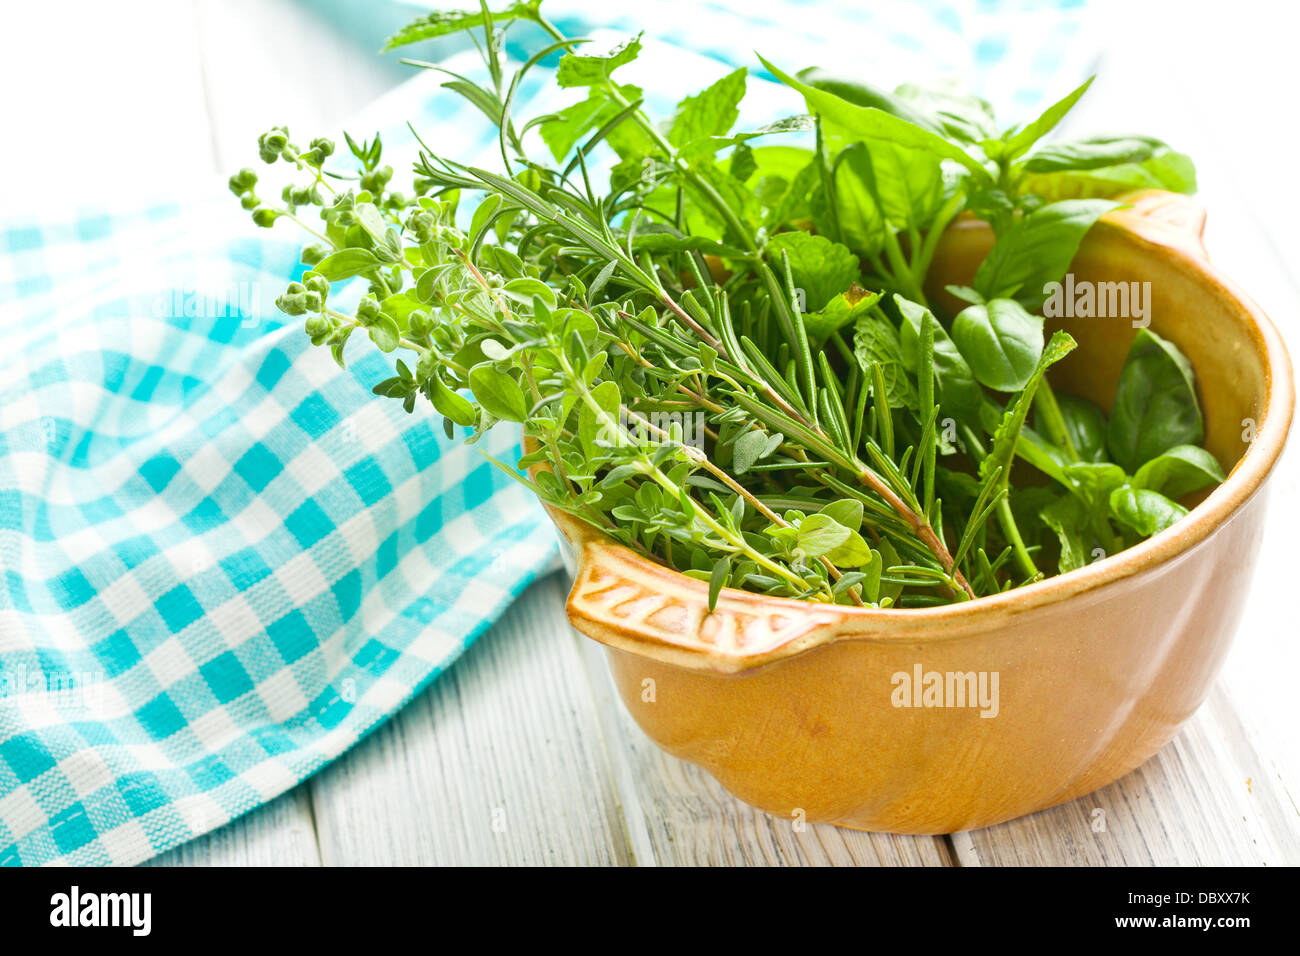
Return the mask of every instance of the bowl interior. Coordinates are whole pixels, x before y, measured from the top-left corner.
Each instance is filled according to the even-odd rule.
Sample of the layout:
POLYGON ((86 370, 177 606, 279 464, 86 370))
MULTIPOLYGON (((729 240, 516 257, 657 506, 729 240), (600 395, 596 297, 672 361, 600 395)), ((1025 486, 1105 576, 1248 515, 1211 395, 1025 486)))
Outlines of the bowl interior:
MULTIPOLYGON (((1269 386, 1268 359, 1264 343, 1239 301, 1208 272, 1198 268, 1183 255, 1154 254, 1142 237, 1103 220, 1094 229, 1107 234, 1107 241, 1085 241, 1070 268, 1075 290, 1083 290, 1085 282, 1103 291, 1113 307, 1119 293, 1136 295, 1127 309, 1104 309, 1126 314, 1048 318, 1047 330, 1064 329, 1076 339, 1078 348, 1054 367, 1048 376, 1057 389, 1092 400, 1109 413, 1117 381, 1129 348, 1142 322, 1149 321, 1149 328, 1181 349, 1193 366, 1206 428, 1205 446, 1229 472, 1243 456, 1265 413, 1269 386)), ((992 233, 983 223, 963 222, 940 245, 928 286, 938 307, 951 316, 965 305, 944 290, 946 284, 969 285, 976 269, 993 243, 992 233)))

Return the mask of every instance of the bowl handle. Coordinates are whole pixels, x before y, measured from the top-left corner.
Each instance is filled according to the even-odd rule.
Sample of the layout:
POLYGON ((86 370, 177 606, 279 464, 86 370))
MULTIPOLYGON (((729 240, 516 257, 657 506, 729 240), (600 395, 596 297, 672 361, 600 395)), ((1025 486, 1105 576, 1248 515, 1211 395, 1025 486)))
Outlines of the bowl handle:
POLYGON ((1206 211, 1200 203, 1186 195, 1158 189, 1146 189, 1132 192, 1115 197, 1128 205, 1107 215, 1105 219, 1156 244, 1174 247, 1204 261, 1209 261, 1203 238, 1206 221, 1206 211))
POLYGON ((593 527, 569 515, 548 509, 574 559, 573 583, 567 604, 568 618, 577 630, 600 643, 678 666, 717 673, 737 673, 808 648, 837 634, 845 615, 840 607, 771 597, 729 588, 723 589, 713 611, 708 610, 708 584, 647 561, 593 527))

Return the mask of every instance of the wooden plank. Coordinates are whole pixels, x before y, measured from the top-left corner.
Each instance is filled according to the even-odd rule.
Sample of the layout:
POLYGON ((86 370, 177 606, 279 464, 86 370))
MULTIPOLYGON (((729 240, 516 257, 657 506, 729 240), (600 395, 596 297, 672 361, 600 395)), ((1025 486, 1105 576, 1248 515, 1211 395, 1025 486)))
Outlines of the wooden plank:
POLYGON ((554 575, 531 587, 494 627, 424 693, 353 752, 310 783, 322 858, 325 864, 623 864, 631 861, 609 763, 600 739, 600 719, 563 611, 564 581, 554 575))
MULTIPOLYGON (((574 631, 600 704, 602 722, 615 766, 632 844, 649 848, 657 865, 948 865, 950 860, 944 839, 864 833, 826 825, 799 824, 758 811, 732 796, 703 769, 667 755, 646 738, 619 701, 599 646, 574 631)), ((644 848, 637 856, 638 862, 647 862, 644 848)))
POLYGON ((1142 767, 1106 788, 1065 805, 986 830, 956 835, 953 840, 960 865, 1075 865, 1114 866, 1293 865, 1300 860, 1300 832, 1296 827, 1296 810, 1279 787, 1270 785, 1268 761, 1256 752, 1225 692, 1218 686, 1207 703, 1177 737, 1142 767))
POLYGON ((151 866, 319 866, 320 862, 308 790, 300 786, 228 825, 198 838, 146 863, 151 866))

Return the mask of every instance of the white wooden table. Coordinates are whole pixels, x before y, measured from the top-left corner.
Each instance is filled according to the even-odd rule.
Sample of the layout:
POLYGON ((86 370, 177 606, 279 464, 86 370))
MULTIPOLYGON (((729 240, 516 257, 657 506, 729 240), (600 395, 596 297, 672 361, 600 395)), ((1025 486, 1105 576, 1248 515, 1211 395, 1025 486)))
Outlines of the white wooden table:
MULTIPOLYGON (((557 575, 537 583, 448 674, 357 748, 313 779, 260 810, 160 858, 158 864, 859 864, 910 865, 1101 864, 1300 864, 1300 767, 1295 680, 1300 664, 1292 549, 1300 523, 1300 466, 1292 452, 1273 481, 1273 516, 1242 630, 1212 696, 1175 740, 1140 769, 1102 791, 1058 808, 991 829, 930 839, 868 834, 771 818, 740 803, 697 768, 665 756, 644 738, 615 699, 599 649, 570 630, 562 613, 565 584, 557 575)), ((257 132, 289 118, 300 128, 331 128, 392 84, 395 68, 309 21, 300 5, 284 0, 158 0, 105 6, 91 2, 27 5, 13 12, 0 40, 0 85, 7 89, 43 76, 40 97, 5 99, 6 128, 28 130, 46 145, 39 151, 3 150, 0 174, 87 192, 199 183, 244 164, 257 132), (173 154, 163 169, 111 144, 159 142, 173 154), (90 163, 83 149, 95 135, 107 137, 90 163), (31 37, 58 36, 57 58, 31 37)), ((1210 218, 1210 253, 1272 314, 1300 355, 1300 292, 1291 264, 1300 260, 1300 194, 1287 184, 1300 141, 1287 105, 1300 87, 1300 74, 1283 25, 1270 23, 1270 7, 1233 2, 1225 20, 1209 5, 1177 4, 1177 13, 1134 4, 1113 11, 1102 74, 1073 122, 1076 129, 1137 130, 1159 134, 1197 159, 1210 218)))

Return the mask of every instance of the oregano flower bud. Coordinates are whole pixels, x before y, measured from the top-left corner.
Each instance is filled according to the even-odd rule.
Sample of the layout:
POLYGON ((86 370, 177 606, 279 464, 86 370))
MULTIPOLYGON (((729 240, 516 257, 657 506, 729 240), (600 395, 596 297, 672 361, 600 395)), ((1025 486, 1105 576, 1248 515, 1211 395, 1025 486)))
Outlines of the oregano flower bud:
POLYGON ((320 262, 326 256, 330 254, 331 250, 322 244, 316 243, 303 248, 300 258, 303 263, 310 266, 313 266, 320 262))
POLYGON ((276 307, 286 314, 293 316, 305 314, 307 310, 304 293, 294 294, 287 292, 276 298, 276 307))
MULTIPOLYGON (((327 297, 330 290, 330 282, 323 275, 312 273, 304 276, 304 281, 306 288, 320 296, 323 300, 327 297)), ((323 247, 318 246, 313 248, 321 249, 323 247)))
POLYGON ((423 337, 429 334, 432 328, 432 319, 430 315, 426 310, 420 309, 416 309, 409 314, 408 319, 408 326, 411 334, 417 337, 423 337))
POLYGON ((363 297, 358 304, 356 312, 356 316, 359 322, 363 325, 368 326, 378 319, 381 311, 378 301, 372 296, 367 295, 363 297))

